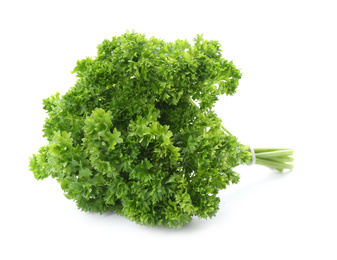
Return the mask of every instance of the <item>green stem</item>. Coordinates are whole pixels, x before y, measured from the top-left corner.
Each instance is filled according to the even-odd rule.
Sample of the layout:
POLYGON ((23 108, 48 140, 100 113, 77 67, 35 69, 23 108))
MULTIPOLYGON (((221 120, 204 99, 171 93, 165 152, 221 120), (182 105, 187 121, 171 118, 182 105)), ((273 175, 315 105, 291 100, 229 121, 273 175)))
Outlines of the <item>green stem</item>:
POLYGON ((267 166, 271 168, 277 169, 281 168, 286 169, 292 169, 293 167, 293 165, 292 164, 282 163, 284 162, 279 162, 271 160, 266 160, 258 158, 256 160, 256 164, 267 166))
POLYGON ((293 154, 293 150, 280 150, 278 151, 262 152, 258 152, 260 153, 255 152, 256 155, 259 155, 259 157, 272 158, 286 156, 292 155, 293 154))
POLYGON ((265 166, 276 170, 282 172, 286 169, 290 169, 289 170, 293 169, 293 165, 292 163, 294 159, 290 156, 293 156, 294 151, 292 149, 276 148, 256 148, 254 149, 255 157, 255 162, 256 164, 265 166))
POLYGON ((283 148, 254 148, 255 153, 267 152, 276 151, 291 150, 293 149, 283 148))

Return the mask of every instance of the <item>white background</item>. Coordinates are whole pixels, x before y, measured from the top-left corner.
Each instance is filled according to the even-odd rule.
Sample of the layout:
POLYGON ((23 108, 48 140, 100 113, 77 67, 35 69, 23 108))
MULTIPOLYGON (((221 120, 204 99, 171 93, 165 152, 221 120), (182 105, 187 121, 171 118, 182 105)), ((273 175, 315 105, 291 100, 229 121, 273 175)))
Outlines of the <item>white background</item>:
POLYGON ((239 259, 337 259, 337 212, 336 208, 337 190, 336 90, 337 52, 336 28, 337 22, 335 1, 285 0, 279 1, 94 1, 0 1, 0 102, 1 170, 0 259, 144 259, 239 259), (289 147, 295 149, 295 168, 292 172, 280 174, 259 166, 240 166, 241 180, 239 184, 230 186, 220 193, 221 204, 216 218, 205 220, 195 219, 180 230, 144 227, 111 213, 103 215, 79 212, 74 202, 67 200, 55 179, 36 181, 28 170, 28 158, 47 142, 42 137, 42 126, 46 115, 42 108, 42 99, 58 91, 63 94, 75 83, 75 76, 70 73, 78 59, 96 55, 96 46, 104 40, 123 33, 128 29, 166 40, 186 39, 190 41, 198 34, 204 34, 204 38, 217 40, 222 44, 223 56, 242 70, 243 75, 237 94, 232 97, 222 97, 215 109, 226 127, 244 143, 257 147, 289 147))

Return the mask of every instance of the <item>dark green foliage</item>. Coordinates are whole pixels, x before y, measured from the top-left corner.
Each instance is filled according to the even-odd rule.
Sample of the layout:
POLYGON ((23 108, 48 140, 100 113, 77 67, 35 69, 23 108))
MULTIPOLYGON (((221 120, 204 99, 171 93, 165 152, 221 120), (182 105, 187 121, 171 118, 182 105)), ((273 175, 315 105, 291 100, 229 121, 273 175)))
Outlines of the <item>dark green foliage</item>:
POLYGON ((66 197, 75 201, 80 209, 86 211, 102 212, 113 210, 140 224, 173 227, 180 227, 192 220, 192 216, 206 218, 214 216, 219 208, 218 192, 231 183, 237 183, 240 177, 231 168, 250 160, 250 154, 244 146, 222 126, 221 121, 212 109, 220 94, 231 95, 235 93, 241 75, 239 70, 230 62, 221 57, 220 44, 216 41, 208 41, 197 35, 193 45, 181 40, 170 43, 154 38, 147 39, 141 34, 127 32, 119 37, 114 37, 112 41, 106 40, 97 47, 98 53, 96 58, 87 58, 78 62, 73 72, 77 74, 78 79, 74 87, 61 97, 58 93, 44 100, 44 108, 48 113, 43 132, 49 143, 30 158, 30 168, 37 180, 52 176, 60 183, 66 197))

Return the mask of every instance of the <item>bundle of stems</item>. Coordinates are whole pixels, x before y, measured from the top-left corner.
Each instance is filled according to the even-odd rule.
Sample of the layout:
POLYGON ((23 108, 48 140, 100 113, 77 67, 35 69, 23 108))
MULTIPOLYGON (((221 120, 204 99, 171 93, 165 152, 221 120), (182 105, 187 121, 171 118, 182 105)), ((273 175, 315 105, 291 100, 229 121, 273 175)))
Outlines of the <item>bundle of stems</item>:
POLYGON ((280 172, 282 172, 285 170, 289 170, 293 169, 293 165, 292 163, 294 160, 293 155, 294 151, 292 149, 280 148, 254 148, 252 152, 251 150, 252 156, 252 161, 256 164, 265 166, 276 170, 280 172))

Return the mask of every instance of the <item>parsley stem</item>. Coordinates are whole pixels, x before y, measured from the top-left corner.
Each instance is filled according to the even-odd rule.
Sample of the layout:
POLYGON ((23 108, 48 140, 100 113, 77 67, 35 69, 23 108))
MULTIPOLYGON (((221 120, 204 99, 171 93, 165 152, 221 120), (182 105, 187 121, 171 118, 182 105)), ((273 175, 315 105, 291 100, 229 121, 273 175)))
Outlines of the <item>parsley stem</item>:
POLYGON ((288 156, 293 154, 293 150, 282 150, 278 151, 262 152, 259 153, 255 152, 256 155, 259 155, 259 157, 271 158, 283 156, 288 156))
POLYGON ((256 164, 265 166, 278 171, 283 172, 283 170, 288 169, 290 170, 294 168, 292 163, 294 160, 292 156, 294 152, 292 149, 278 148, 256 148, 254 149, 255 157, 255 162, 256 164))

